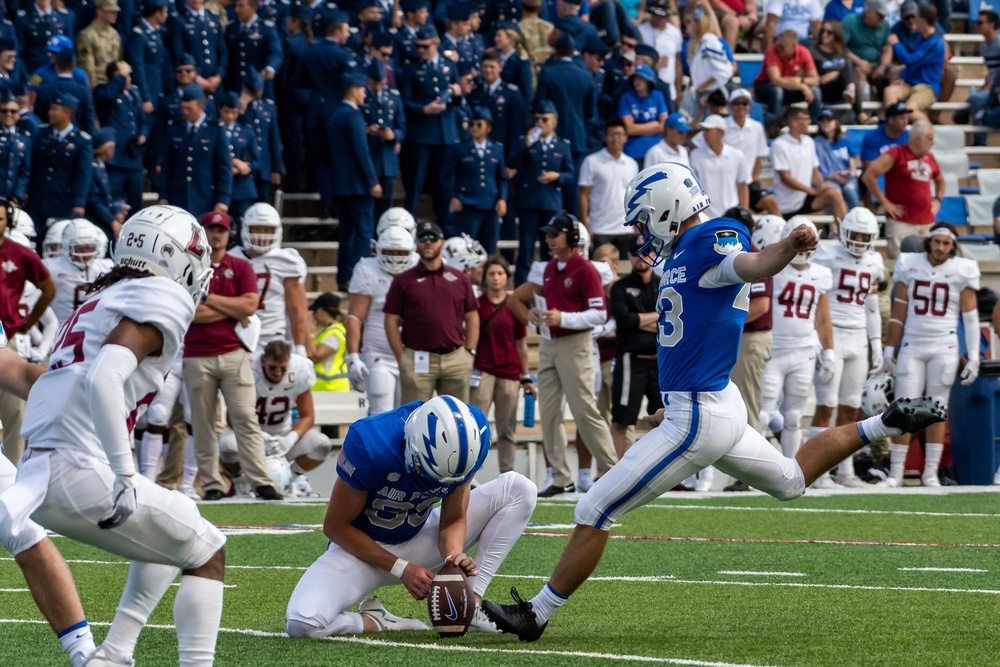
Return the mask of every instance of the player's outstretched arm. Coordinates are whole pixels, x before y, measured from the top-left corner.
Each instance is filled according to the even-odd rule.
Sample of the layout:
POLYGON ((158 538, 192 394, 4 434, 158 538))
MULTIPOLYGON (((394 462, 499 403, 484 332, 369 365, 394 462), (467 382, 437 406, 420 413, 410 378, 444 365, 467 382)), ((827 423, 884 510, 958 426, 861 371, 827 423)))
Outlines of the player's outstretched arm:
POLYGON ((0 351, 0 390, 13 394, 23 399, 27 399, 28 395, 34 383, 45 370, 39 365, 28 362, 12 350, 3 347, 0 351))
POLYGON ((735 257, 733 266, 738 276, 745 282, 752 283, 775 275, 791 262, 795 255, 801 252, 815 250, 819 242, 818 237, 807 225, 800 225, 787 237, 776 243, 772 243, 758 253, 741 253, 735 257))

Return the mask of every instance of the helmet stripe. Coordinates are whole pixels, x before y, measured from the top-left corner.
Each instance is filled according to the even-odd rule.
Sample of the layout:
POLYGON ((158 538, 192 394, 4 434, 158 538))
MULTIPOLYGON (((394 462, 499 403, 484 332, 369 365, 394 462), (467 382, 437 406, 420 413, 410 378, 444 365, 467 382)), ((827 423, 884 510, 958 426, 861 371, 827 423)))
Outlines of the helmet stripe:
POLYGON ((446 395, 441 397, 451 410, 454 418, 459 438, 459 455, 458 468, 456 472, 460 475, 464 475, 468 461, 468 451, 469 447, 467 429, 462 413, 454 398, 446 395))

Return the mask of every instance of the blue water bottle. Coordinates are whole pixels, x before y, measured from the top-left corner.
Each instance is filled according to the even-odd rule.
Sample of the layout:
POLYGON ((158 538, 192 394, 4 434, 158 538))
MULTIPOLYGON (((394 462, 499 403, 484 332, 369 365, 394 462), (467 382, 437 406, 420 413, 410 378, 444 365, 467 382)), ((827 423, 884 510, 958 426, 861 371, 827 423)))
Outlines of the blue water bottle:
POLYGON ((293 407, 291 413, 291 417, 293 425, 296 424, 299 420, 299 414, 297 408, 298 407, 293 407))
MULTIPOLYGON (((524 404, 523 425, 527 428, 531 428, 535 426, 535 406, 536 398, 534 394, 525 393, 524 404)), ((533 373, 531 376, 531 382, 534 384, 537 380, 537 376, 533 373)))

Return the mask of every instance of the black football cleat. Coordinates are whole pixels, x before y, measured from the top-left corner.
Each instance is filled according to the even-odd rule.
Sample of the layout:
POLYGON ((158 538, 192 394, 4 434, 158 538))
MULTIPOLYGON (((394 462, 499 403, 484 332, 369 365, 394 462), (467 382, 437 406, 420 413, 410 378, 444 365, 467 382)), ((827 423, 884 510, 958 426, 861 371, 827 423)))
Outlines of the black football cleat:
POLYGON ((481 609, 500 631, 511 634, 516 634, 521 641, 532 642, 538 640, 542 635, 548 623, 539 626, 536 621, 536 615, 530 602, 524 601, 519 595, 516 588, 511 588, 511 595, 516 604, 511 605, 502 605, 483 599, 481 603, 481 609))
POLYGON ((571 481, 565 486, 560 486, 553 484, 538 492, 538 498, 549 498, 564 493, 574 493, 576 490, 575 484, 571 481))
POLYGON ((276 490, 272 485, 263 485, 256 487, 255 491, 258 498, 264 500, 276 501, 283 499, 283 495, 276 490))
POLYGON ((897 429, 904 433, 915 433, 932 424, 944 421, 947 416, 945 407, 939 400, 928 397, 920 397, 911 399, 903 398, 894 400, 882 415, 882 422, 887 427, 897 429))
POLYGON ((223 491, 216 489, 211 489, 204 492, 203 500, 208 501, 217 501, 221 500, 224 496, 223 491))

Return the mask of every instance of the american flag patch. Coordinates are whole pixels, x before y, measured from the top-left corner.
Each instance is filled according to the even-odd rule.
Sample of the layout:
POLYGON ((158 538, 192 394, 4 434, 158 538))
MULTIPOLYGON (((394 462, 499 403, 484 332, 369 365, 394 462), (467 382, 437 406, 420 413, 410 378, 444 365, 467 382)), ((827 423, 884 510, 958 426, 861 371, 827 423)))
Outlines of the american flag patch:
POLYGON ((337 463, 338 467, 346 472, 348 476, 352 476, 356 469, 354 465, 349 462, 343 449, 342 449, 339 455, 337 463))

